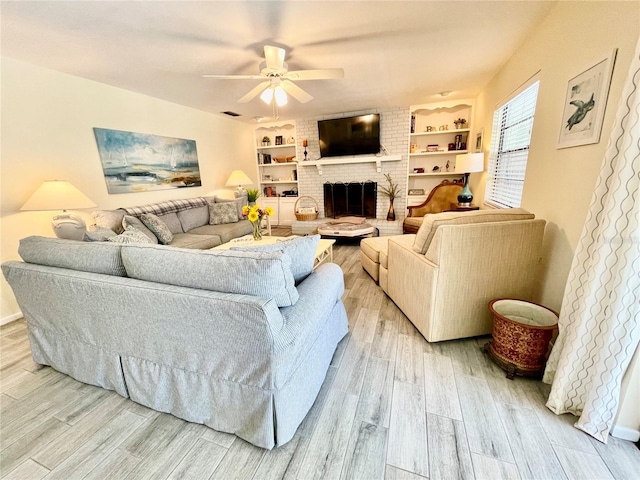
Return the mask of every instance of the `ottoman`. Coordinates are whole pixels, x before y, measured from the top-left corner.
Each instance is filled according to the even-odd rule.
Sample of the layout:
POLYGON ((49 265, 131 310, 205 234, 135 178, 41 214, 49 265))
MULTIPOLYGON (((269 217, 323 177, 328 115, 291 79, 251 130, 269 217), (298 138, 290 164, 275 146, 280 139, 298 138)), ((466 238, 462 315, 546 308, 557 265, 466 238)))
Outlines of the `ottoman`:
POLYGON ((415 234, 410 234, 406 235, 398 235, 379 237, 375 237, 363 239, 360 244, 360 254, 362 267, 379 285, 385 293, 387 293, 388 279, 388 243, 389 239, 394 239, 394 241, 409 245, 412 245, 415 240, 415 234))

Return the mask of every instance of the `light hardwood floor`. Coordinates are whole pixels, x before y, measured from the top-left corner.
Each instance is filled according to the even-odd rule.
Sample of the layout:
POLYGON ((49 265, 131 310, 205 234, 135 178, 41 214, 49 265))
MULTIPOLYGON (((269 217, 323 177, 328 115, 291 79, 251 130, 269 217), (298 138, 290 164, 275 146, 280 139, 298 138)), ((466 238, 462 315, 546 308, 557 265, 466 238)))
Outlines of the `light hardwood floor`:
POLYGON ((512 381, 479 350, 486 338, 429 344, 361 268, 358 246, 341 245, 334 248, 334 260, 344 268, 346 291, 344 297, 350 324, 350 334, 340 343, 317 401, 292 440, 277 450, 265 451, 230 435, 147 409, 113 393, 78 382, 47 367, 39 367, 31 361, 24 320, 0 328, 1 363, 0 474, 5 479, 247 479, 444 479, 463 478, 496 479, 507 478, 640 479, 640 451, 631 443, 613 438, 604 446, 572 426, 576 418, 569 415, 557 417, 543 406, 549 388, 536 381, 518 378, 512 381))

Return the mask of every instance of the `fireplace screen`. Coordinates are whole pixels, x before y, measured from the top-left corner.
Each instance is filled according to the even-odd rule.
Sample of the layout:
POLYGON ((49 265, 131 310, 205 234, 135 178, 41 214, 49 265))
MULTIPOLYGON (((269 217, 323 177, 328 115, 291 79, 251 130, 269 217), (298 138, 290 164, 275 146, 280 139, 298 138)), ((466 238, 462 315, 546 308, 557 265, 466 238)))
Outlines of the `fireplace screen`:
POLYGON ((376 218, 377 182, 368 181, 367 182, 333 183, 324 183, 324 205, 325 217, 338 218, 344 216, 363 216, 369 218, 376 218))

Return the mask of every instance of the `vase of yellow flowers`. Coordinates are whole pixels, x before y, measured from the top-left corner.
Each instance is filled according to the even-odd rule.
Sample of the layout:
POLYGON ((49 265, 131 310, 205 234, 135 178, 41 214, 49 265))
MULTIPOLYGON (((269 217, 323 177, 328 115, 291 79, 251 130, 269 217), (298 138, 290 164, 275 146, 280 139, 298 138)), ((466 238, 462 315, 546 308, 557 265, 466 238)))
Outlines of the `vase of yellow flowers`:
POLYGON ((265 216, 273 215, 273 211, 272 207, 261 208, 257 205, 250 206, 246 205, 243 208, 243 216, 247 217, 251 223, 253 228, 253 238, 257 241, 262 239, 261 226, 262 221, 265 216))

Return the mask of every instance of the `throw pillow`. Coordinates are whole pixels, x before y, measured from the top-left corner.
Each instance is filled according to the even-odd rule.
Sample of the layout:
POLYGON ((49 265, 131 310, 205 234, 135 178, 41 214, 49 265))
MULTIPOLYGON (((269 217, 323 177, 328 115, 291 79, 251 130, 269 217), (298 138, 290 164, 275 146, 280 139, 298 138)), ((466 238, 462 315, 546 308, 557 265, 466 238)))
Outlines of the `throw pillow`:
POLYGON ((209 212, 208 205, 204 206, 186 209, 177 212, 177 216, 182 226, 184 232, 188 232, 193 229, 199 227, 209 224, 209 212))
POLYGON ((97 226, 107 228, 113 231, 117 234, 122 233, 124 230, 122 223, 123 218, 126 213, 123 209, 118 209, 116 210, 101 210, 92 212, 91 214, 95 220, 97 226))
POLYGON ((108 241, 117 243, 132 244, 147 244, 158 243, 156 242, 152 242, 146 234, 137 229, 133 227, 128 227, 124 232, 108 239, 108 241))
POLYGON ((231 247, 231 250, 244 251, 260 251, 264 252, 281 251, 289 255, 291 259, 291 269, 296 285, 303 281, 312 272, 315 261, 315 255, 321 235, 311 235, 313 236, 296 237, 271 244, 239 247, 231 247))
POLYGON ((223 197, 216 195, 213 200, 216 203, 235 203, 238 212, 237 214, 239 219, 243 218, 242 210, 244 206, 248 204, 248 199, 246 195, 243 195, 234 199, 223 198, 223 197))
POLYGON ((155 215, 150 213, 147 213, 140 215, 140 219, 149 230, 154 233, 157 238, 161 244, 166 245, 170 244, 173 239, 173 235, 165 223, 155 215))
POLYGON ((84 237, 84 241, 95 242, 101 242, 106 241, 110 238, 116 236, 116 233, 112 230, 108 228, 96 226, 95 229, 86 232, 84 237))
POLYGON ((209 213, 210 217, 209 222, 210 225, 216 225, 221 224, 234 223, 238 221, 237 208, 235 203, 229 202, 231 203, 217 203, 209 204, 209 213))
POLYGON ((131 227, 145 234, 149 239, 150 243, 157 244, 158 240, 154 233, 146 227, 142 221, 138 218, 130 215, 125 215, 123 219, 123 226, 126 231, 131 227))

